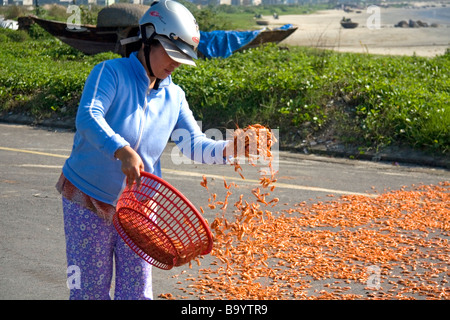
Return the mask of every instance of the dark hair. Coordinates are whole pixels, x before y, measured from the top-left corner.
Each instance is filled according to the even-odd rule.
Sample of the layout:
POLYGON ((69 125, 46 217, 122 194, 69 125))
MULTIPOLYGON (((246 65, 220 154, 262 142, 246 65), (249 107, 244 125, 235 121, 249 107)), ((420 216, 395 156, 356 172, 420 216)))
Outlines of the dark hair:
POLYGON ((157 47, 161 45, 160 41, 156 39, 152 39, 150 43, 150 46, 153 47, 157 47))

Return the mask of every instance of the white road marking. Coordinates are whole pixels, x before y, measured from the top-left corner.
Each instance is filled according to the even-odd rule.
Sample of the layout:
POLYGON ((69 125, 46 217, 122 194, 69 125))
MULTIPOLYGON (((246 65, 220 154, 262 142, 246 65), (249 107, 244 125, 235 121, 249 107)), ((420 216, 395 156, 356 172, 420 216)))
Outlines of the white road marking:
MULTIPOLYGON (((349 191, 332 189, 316 187, 296 185, 292 184, 280 183, 276 182, 274 185, 278 188, 282 188, 298 190, 302 190, 318 192, 323 192, 333 194, 358 195, 366 196, 371 197, 376 197, 377 195, 372 194, 355 192, 349 191)), ((195 172, 183 171, 180 170, 166 169, 163 168, 162 171, 166 173, 177 175, 192 177, 196 177, 200 178, 204 175, 208 177, 220 179, 233 180, 237 180, 243 182, 243 180, 236 177, 232 177, 199 173, 195 172)), ((61 158, 66 158, 69 156, 59 154, 36 151, 16 148, 0 147, 0 150, 13 152, 17 152, 33 154, 61 158)), ((60 166, 53 166, 25 164, 21 166, 28 166, 52 168, 60 168, 60 166)), ((259 180, 249 179, 245 179, 244 182, 251 183, 259 183, 259 180)))

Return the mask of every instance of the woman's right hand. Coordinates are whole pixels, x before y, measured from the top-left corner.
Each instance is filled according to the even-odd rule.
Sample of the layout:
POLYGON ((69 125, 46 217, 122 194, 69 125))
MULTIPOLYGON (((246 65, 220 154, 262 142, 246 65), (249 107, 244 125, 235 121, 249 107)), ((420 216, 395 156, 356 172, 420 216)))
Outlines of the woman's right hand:
POLYGON ((131 186, 135 180, 138 187, 140 186, 140 172, 144 170, 144 165, 142 160, 138 153, 133 149, 129 146, 126 146, 117 150, 115 153, 115 157, 121 161, 122 165, 122 172, 127 176, 128 186, 132 187, 131 186))

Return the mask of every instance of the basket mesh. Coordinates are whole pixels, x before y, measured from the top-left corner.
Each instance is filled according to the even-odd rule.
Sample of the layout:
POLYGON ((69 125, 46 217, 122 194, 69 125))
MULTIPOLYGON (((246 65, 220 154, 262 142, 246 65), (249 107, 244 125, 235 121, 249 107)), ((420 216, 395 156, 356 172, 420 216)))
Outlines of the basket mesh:
POLYGON ((141 185, 138 189, 135 183, 131 188, 127 186, 119 199, 113 221, 118 233, 131 248, 147 262, 159 268, 168 270, 175 266, 183 265, 199 255, 208 254, 212 248, 212 235, 206 222, 195 208, 180 192, 163 180, 151 174, 143 172, 141 176, 141 185))

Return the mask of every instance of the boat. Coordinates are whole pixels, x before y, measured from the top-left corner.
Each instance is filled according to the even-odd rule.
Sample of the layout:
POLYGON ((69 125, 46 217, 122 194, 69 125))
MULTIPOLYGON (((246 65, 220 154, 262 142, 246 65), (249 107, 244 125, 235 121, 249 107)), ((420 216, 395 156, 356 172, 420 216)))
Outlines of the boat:
POLYGON ((352 29, 357 27, 359 23, 351 21, 351 20, 352 19, 343 17, 343 18, 340 22, 341 26, 344 28, 352 29))
MULTIPOLYGON (((140 42, 128 42, 123 40, 138 36, 139 28, 138 21, 145 12, 148 6, 123 3, 118 3, 104 8, 98 13, 97 25, 79 24, 81 25, 70 25, 65 22, 43 19, 33 15, 19 18, 19 28, 24 29, 35 23, 54 36, 63 42, 76 49, 88 55, 92 55, 104 52, 112 52, 127 57, 133 52, 138 50, 140 46, 140 42)), ((235 51, 256 47, 262 44, 272 42, 279 43, 298 29, 290 25, 287 27, 284 26, 276 29, 271 29, 267 28, 257 31, 249 43, 246 43, 235 51)))
POLYGON ((239 49, 239 51, 244 50, 250 48, 254 48, 266 43, 278 43, 282 41, 288 37, 296 31, 298 27, 291 26, 287 28, 266 29, 262 30, 251 42, 244 46, 239 49))
POLYGON ((136 43, 124 46, 120 44, 120 40, 137 35, 139 28, 138 26, 118 27, 99 27, 92 25, 83 24, 79 25, 69 25, 64 22, 42 19, 32 15, 27 17, 33 22, 36 23, 48 32, 63 42, 76 49, 88 55, 93 55, 104 52, 110 51, 128 57, 130 53, 137 50, 136 43))
POLYGON ((269 21, 267 20, 259 19, 261 20, 256 20, 256 24, 261 25, 269 25, 269 21))
MULTIPOLYGON (((117 27, 100 27, 84 24, 76 26, 70 26, 63 22, 43 19, 33 16, 27 17, 48 32, 63 42, 76 49, 88 55, 92 55, 110 51, 121 55, 127 57, 134 51, 138 50, 140 45, 138 42, 130 43, 122 45, 120 41, 137 35, 139 30, 139 26, 117 27)), ((254 48, 266 43, 279 43, 297 30, 297 27, 282 29, 264 29, 251 41, 235 51, 240 51, 251 48, 254 48)), ((22 24, 26 23, 22 18, 22 24)))

